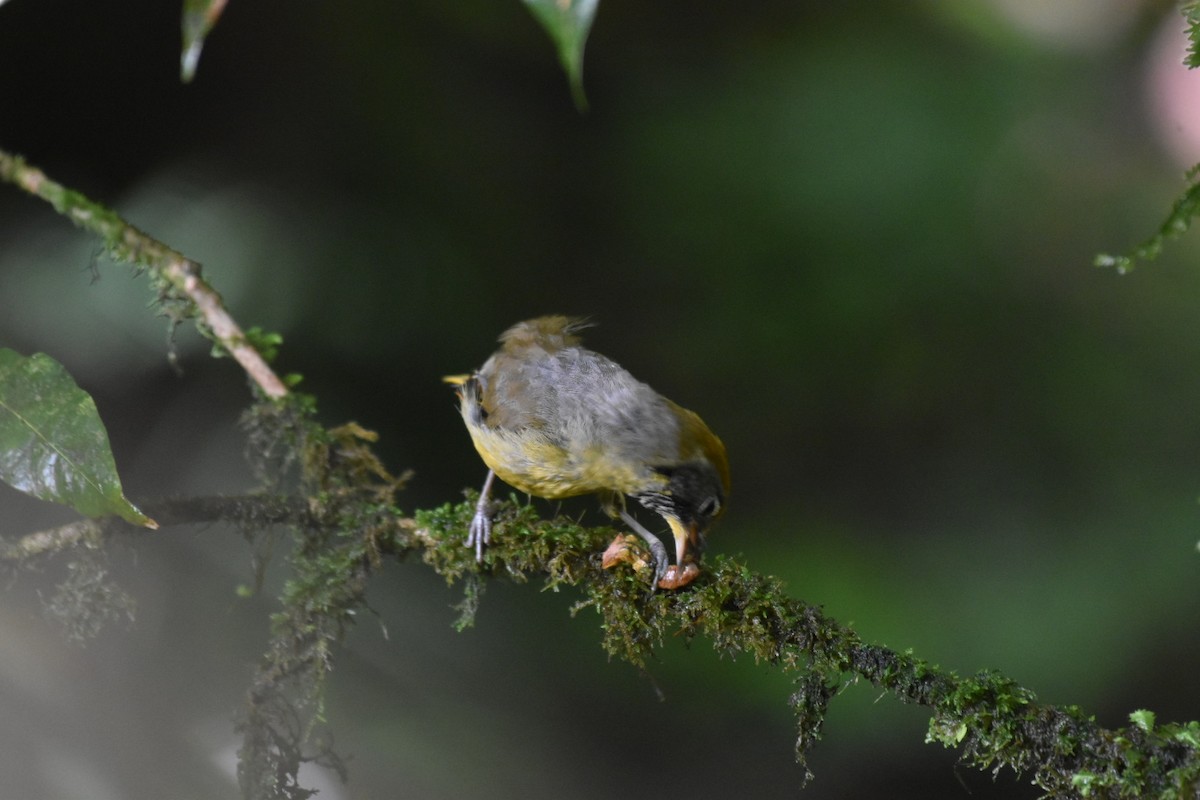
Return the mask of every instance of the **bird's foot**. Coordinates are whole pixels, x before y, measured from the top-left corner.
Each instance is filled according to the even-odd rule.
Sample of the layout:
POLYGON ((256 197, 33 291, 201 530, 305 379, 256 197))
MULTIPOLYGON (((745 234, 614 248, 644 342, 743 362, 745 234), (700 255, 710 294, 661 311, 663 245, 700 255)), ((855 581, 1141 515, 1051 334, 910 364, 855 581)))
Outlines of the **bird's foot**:
POLYGON ((492 526, 490 492, 494 478, 494 474, 490 469, 476 505, 475 512, 468 529, 468 535, 464 544, 475 549, 477 561, 482 561, 483 550, 490 541, 492 526))
POLYGON ((630 527, 650 548, 654 563, 654 578, 651 584, 651 591, 661 585, 661 581, 666 577, 670 564, 665 546, 659 538, 652 534, 623 508, 618 511, 619 515, 630 527))
POLYGON ((657 540, 649 543, 655 567, 654 581, 654 585, 669 588, 663 585, 663 581, 671 568, 668 555, 665 546, 662 542, 657 540))
POLYGON ((477 509, 468 529, 468 536, 465 541, 465 546, 475 548, 477 562, 482 560, 483 550, 490 541, 492 522, 490 515, 484 510, 477 509))

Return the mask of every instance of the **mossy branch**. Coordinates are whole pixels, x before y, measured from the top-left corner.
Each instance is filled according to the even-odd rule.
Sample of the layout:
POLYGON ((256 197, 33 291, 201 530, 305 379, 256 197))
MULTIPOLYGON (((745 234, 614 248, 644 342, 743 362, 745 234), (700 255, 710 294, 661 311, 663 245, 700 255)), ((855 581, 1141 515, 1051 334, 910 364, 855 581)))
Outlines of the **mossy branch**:
POLYGON ((149 271, 159 293, 159 299, 177 322, 185 317, 196 317, 202 333, 211 338, 235 359, 268 398, 281 398, 289 392, 286 386, 270 367, 251 339, 228 313, 218 292, 202 278, 199 264, 136 228, 110 209, 50 179, 40 170, 28 164, 19 156, 0 150, 0 178, 51 204, 58 213, 66 217, 79 227, 100 237, 110 257, 149 271))
MULTIPOLYGON (((310 524, 307 506, 301 499, 253 495, 241 497, 216 497, 174 498, 148 501, 145 505, 167 526, 208 522, 224 522, 257 527, 274 524, 310 524)), ((23 563, 33 558, 49 556, 81 546, 99 543, 106 535, 118 531, 138 530, 116 517, 77 520, 58 527, 28 534, 12 542, 0 542, 0 562, 23 563)))
MULTIPOLYGON (((737 559, 719 555, 708 560, 703 575, 684 591, 650 593, 647 577, 628 567, 602 570, 597 555, 614 530, 584 527, 564 518, 542 520, 531 505, 501 504, 494 543, 481 566, 461 543, 475 504, 468 501, 406 516, 380 505, 365 511, 362 529, 349 529, 351 506, 289 499, 245 497, 147 504, 164 524, 221 519, 242 523, 285 523, 300 527, 310 545, 322 540, 326 545, 292 561, 299 567, 285 591, 285 610, 276 616, 277 636, 250 694, 242 763, 243 786, 252 797, 303 797, 305 790, 277 779, 294 773, 302 761, 317 759, 341 769, 331 749, 313 744, 321 710, 321 686, 334 664, 336 646, 362 600, 367 582, 381 558, 418 556, 450 582, 465 582, 469 591, 476 581, 506 577, 521 582, 540 578, 548 587, 576 586, 585 593, 571 613, 591 608, 601 617, 601 645, 610 654, 640 666, 667 637, 706 638, 723 654, 745 654, 794 674, 798 689, 788 698, 797 716, 796 754, 800 763, 820 736, 827 706, 850 681, 865 681, 932 712, 926 741, 960 748, 964 763, 995 771, 1005 767, 1028 775, 1052 797, 1193 798, 1200 787, 1200 724, 1156 724, 1149 712, 1134 712, 1129 728, 1105 729, 1076 707, 1039 704, 1034 693, 993 670, 962 677, 915 656, 863 641, 855 631, 826 616, 819 607, 788 596, 779 580, 755 572, 737 559)), ((13 552, 34 552, 59 535, 47 532, 26 536, 13 552)))
MULTIPOLYGON (((540 574, 549 585, 579 585, 588 597, 579 607, 593 607, 602 619, 602 643, 607 652, 639 665, 667 636, 704 637, 721 653, 746 654, 795 674, 798 688, 790 699, 798 719, 797 759, 801 762, 820 734, 827 705, 848 681, 865 680, 905 701, 930 708, 932 715, 926 740, 960 748, 964 763, 995 771, 1007 766, 1031 778, 1053 797, 1144 798, 1194 798, 1200 785, 1200 723, 1155 726, 1145 711, 1131 715, 1132 726, 1115 730, 1104 729, 1078 708, 1039 704, 1034 693, 992 670, 965 677, 941 669, 913 655, 863 641, 855 631, 826 616, 819 607, 788 596, 779 580, 757 573, 738 560, 720 555, 708 560, 702 576, 684 591, 648 593, 648 580, 628 570, 599 570, 596 553, 613 531, 583 529, 564 519, 541 521, 530 507, 509 506, 504 511, 495 536, 498 543, 485 558, 484 571, 521 579, 540 574)), ((475 573, 471 558, 459 542, 474 508, 469 502, 415 515, 416 529, 433 545, 424 549, 425 560, 451 579, 475 573)))

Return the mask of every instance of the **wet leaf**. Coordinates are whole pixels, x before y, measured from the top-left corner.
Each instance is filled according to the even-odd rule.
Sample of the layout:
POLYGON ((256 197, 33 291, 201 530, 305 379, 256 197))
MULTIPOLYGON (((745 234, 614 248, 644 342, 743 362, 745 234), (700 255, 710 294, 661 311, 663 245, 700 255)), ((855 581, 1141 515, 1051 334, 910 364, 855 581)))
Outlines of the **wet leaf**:
POLYGON ((587 104, 582 82, 582 71, 584 47, 598 6, 598 0, 523 0, 547 31, 557 47, 560 59, 568 78, 576 105, 581 110, 586 110, 587 104))
POLYGON ((0 347, 0 480, 38 498, 69 505, 89 518, 116 514, 129 522, 155 529, 158 524, 130 503, 123 494, 107 435, 91 396, 78 387, 60 363, 42 353, 25 358, 14 351, 0 347))

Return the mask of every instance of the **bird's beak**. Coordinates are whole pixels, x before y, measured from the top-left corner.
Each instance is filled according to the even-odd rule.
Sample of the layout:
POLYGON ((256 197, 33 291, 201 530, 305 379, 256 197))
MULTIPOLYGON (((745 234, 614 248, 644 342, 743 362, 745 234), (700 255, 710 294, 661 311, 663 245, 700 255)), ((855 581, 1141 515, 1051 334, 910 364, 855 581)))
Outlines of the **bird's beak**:
MULTIPOLYGON (((668 524, 672 531, 675 543, 678 565, 684 565, 689 545, 695 550, 699 551, 699 530, 695 522, 685 523, 673 517, 667 517, 668 524)), ((695 561, 694 557, 687 560, 695 561)))

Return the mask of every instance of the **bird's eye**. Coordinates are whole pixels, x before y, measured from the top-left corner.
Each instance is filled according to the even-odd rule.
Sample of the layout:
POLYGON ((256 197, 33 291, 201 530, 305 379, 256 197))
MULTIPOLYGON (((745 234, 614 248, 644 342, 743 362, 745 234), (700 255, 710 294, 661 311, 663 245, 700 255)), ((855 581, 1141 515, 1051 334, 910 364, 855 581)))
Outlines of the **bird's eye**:
POLYGON ((709 496, 702 501, 697 507, 698 514, 705 517, 712 517, 720 510, 720 501, 715 496, 709 496))

